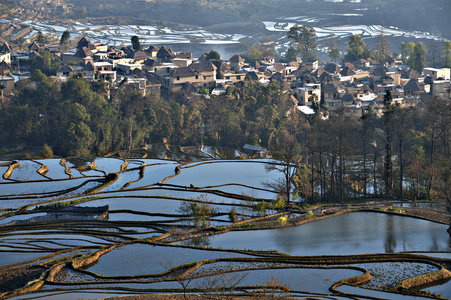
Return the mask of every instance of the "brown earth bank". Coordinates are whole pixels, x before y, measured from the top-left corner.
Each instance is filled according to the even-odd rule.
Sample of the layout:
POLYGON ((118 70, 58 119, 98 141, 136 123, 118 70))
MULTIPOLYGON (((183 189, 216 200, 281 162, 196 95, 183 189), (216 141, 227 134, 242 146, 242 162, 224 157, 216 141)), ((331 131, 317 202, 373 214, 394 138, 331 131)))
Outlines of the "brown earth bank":
POLYGON ((12 291, 21 288, 31 281, 39 278, 46 268, 39 266, 32 266, 24 268, 11 269, 0 271, 0 293, 12 291))

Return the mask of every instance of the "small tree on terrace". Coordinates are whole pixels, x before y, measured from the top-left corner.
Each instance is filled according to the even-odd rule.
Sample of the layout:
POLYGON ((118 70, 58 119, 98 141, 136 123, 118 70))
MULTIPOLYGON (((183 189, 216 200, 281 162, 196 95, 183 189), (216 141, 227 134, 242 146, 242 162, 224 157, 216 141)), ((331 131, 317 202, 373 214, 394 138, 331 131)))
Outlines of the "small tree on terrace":
POLYGON ((283 177, 273 182, 263 183, 267 186, 273 189, 283 197, 287 205, 289 205, 291 200, 292 182, 293 177, 296 173, 301 157, 301 149, 294 136, 290 134, 286 129, 279 132, 275 148, 271 152, 273 157, 276 161, 271 162, 266 165, 267 172, 275 170, 283 174, 283 177))

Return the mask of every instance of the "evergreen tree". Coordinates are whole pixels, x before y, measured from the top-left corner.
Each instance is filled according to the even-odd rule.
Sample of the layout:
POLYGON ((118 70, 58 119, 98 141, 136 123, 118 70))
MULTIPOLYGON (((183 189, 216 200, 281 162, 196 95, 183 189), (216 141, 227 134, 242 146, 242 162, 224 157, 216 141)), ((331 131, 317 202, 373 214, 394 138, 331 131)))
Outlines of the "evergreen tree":
POLYGON ((365 59, 374 56, 374 55, 371 50, 367 48, 365 43, 360 35, 353 35, 349 38, 348 49, 346 55, 345 53, 344 61, 347 62, 352 62, 359 59, 365 59))
POLYGON ((208 53, 205 53, 207 59, 210 60, 210 59, 219 60, 221 59, 220 54, 216 51, 212 50, 208 53))
POLYGON ((385 143, 385 149, 384 174, 385 190, 385 194, 388 198, 393 196, 393 175, 392 152, 393 152, 392 145, 392 116, 394 107, 393 103, 393 99, 390 90, 388 90, 384 96, 384 105, 385 109, 384 116, 384 127, 386 140, 385 143))
POLYGON ((451 68, 451 41, 443 41, 442 43, 443 49, 442 53, 443 57, 443 67, 447 68, 451 68))
POLYGON ((70 38, 70 33, 67 29, 61 36, 60 43, 60 45, 64 45, 70 38))
POLYGON ((417 71, 421 74, 424 67, 425 69, 426 65, 426 50, 425 50, 422 42, 420 42, 415 45, 413 53, 411 68, 416 70, 417 71))
POLYGON ((317 46, 315 29, 308 25, 303 25, 301 26, 295 26, 291 27, 288 33, 288 38, 293 39, 295 44, 296 44, 297 48, 300 53, 303 60, 317 60, 317 46))
POLYGON ((141 46, 140 42, 139 37, 135 35, 136 36, 132 36, 131 39, 132 47, 135 52, 141 50, 141 46))
POLYGON ((41 30, 39 30, 37 34, 36 41, 37 44, 41 46, 43 45, 45 41, 45 37, 43 35, 41 30))

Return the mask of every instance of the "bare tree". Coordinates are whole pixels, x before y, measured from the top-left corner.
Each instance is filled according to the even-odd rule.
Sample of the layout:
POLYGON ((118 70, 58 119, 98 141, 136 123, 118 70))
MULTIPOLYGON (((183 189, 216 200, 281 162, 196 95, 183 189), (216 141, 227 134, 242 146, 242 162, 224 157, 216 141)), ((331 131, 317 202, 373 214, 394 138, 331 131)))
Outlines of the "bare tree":
POLYGON ((271 300, 275 300, 292 299, 290 292, 290 288, 288 284, 283 284, 283 280, 280 280, 272 275, 271 280, 269 277, 266 282, 260 283, 259 288, 253 294, 253 298, 256 299, 271 300))
POLYGON ((197 274, 195 275, 201 275, 202 277, 198 279, 197 288, 202 292, 203 298, 208 299, 217 299, 228 300, 233 298, 234 293, 239 285, 248 274, 247 272, 237 272, 233 271, 233 266, 226 269, 218 267, 214 267, 205 271, 205 273, 197 274))
POLYGON ((267 172, 275 170, 282 173, 283 177, 273 182, 268 183, 264 183, 266 186, 271 188, 280 194, 285 200, 287 205, 289 205, 291 200, 292 182, 293 177, 296 173, 301 157, 301 150, 293 135, 292 135, 286 130, 282 130, 279 134, 277 141, 277 145, 273 151, 271 151, 274 158, 279 161, 268 163, 266 167, 267 172))
POLYGON ((184 300, 188 300, 188 288, 192 281, 194 279, 189 272, 189 267, 188 265, 182 266, 176 266, 171 260, 167 259, 165 261, 161 262, 160 263, 161 266, 165 268, 169 271, 171 272, 171 278, 181 286, 183 292, 183 296, 184 300))

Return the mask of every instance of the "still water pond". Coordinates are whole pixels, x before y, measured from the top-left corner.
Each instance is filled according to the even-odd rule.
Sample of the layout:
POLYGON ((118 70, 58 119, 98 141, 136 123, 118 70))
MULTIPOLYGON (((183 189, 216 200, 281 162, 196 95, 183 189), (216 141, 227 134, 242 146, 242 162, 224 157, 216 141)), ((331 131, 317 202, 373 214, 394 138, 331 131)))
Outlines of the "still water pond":
POLYGON ((210 247, 219 248, 249 249, 258 250, 275 250, 292 255, 306 256, 321 255, 345 255, 375 253, 387 253, 405 251, 450 251, 450 237, 447 232, 447 225, 406 217, 379 213, 360 212, 356 213, 346 214, 294 227, 278 229, 234 232, 209 237, 207 242, 210 247))

